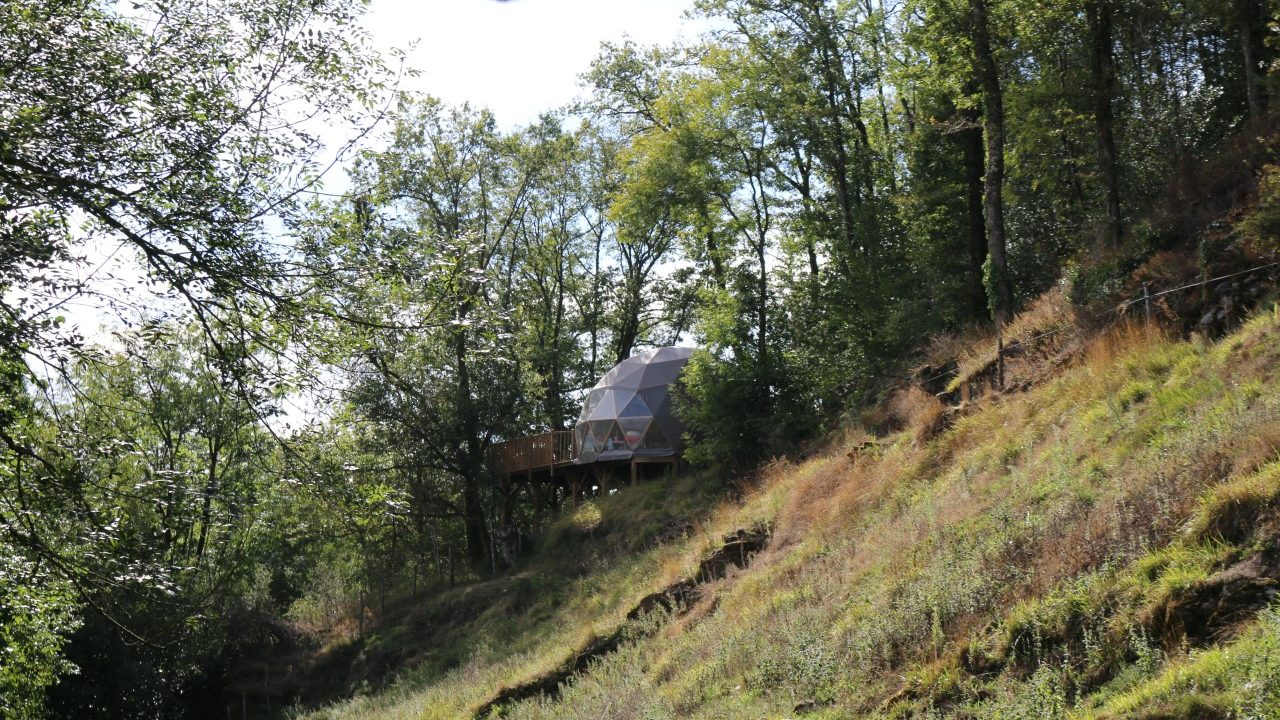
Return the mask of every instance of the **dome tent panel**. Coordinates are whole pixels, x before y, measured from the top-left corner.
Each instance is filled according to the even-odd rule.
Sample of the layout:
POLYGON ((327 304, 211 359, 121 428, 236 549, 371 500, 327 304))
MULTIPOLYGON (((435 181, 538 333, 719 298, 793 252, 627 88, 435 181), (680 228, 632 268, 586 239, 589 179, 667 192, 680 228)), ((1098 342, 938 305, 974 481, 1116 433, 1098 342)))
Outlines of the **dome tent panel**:
POLYGON ((589 416, 582 418, 589 421, 606 420, 610 420, 618 417, 618 410, 623 407, 630 398, 622 398, 621 404, 619 401, 618 392, 614 391, 606 390, 603 396, 592 410, 589 416))
POLYGON ((618 417, 622 418, 635 417, 651 418, 653 413, 638 394, 635 394, 626 406, 618 413, 618 417))
POLYGON ((615 449, 609 445, 622 442, 622 434, 614 420, 610 419, 608 420, 596 420, 590 422, 592 435, 596 443, 597 451, 602 451, 606 449, 615 449))
POLYGON ((584 461, 589 462, 594 460, 596 456, 598 448, 594 438, 591 433, 589 424, 584 422, 578 425, 575 430, 575 439, 578 450, 578 459, 584 461))
POLYGON ((670 418, 664 421, 656 418, 651 428, 657 428, 661 430, 666 438, 669 446, 674 447, 679 446, 682 442, 684 430, 684 425, 674 418, 670 418))
POLYGON ((682 365, 687 362, 692 353, 691 349, 687 348, 672 346, 655 349, 649 359, 649 364, 663 363, 668 362, 677 362, 682 365))
POLYGON ((622 430, 627 447, 632 450, 640 448, 644 440, 645 434, 652 421, 652 417, 627 417, 618 419, 619 426, 622 430))
POLYGON ((660 428, 665 439, 666 447, 677 447, 684 432, 684 425, 674 414, 671 397, 664 387, 661 395, 654 398, 650 405, 654 415, 654 427, 660 428))
POLYGON ((579 421, 588 419, 594 410, 600 403, 607 393, 606 388, 596 388, 589 392, 583 406, 582 412, 579 417, 579 421))
POLYGON ((650 408, 655 417, 661 416, 664 417, 674 417, 674 413, 673 406, 670 394, 664 392, 661 396, 656 398, 656 403, 649 405, 650 408))
POLYGON ((637 394, 644 402, 652 414, 656 417, 663 414, 670 415, 669 395, 667 386, 659 386, 661 387, 648 388, 640 390, 637 394))
POLYGON ((645 434, 641 449, 650 450, 671 449, 672 445, 658 423, 651 424, 648 430, 645 434))
POLYGON ((685 362, 667 362, 651 363, 643 367, 643 376, 638 387, 645 388, 665 388, 675 381, 684 367, 685 362))
POLYGON ((640 386, 640 383, 647 365, 639 363, 628 363, 624 361, 606 374, 600 383, 607 383, 606 387, 626 389, 634 389, 640 386))

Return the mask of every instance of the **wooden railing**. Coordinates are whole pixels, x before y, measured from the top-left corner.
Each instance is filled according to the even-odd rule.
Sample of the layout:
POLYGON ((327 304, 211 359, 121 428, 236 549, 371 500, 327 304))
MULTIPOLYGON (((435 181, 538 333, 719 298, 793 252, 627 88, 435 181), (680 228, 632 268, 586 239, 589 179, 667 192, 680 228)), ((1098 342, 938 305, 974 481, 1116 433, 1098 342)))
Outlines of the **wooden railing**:
POLYGON ((574 460, 573 431, 553 431, 537 435, 522 437, 494 445, 490 453, 490 466, 496 474, 504 475, 541 469, 553 469, 557 466, 574 460))

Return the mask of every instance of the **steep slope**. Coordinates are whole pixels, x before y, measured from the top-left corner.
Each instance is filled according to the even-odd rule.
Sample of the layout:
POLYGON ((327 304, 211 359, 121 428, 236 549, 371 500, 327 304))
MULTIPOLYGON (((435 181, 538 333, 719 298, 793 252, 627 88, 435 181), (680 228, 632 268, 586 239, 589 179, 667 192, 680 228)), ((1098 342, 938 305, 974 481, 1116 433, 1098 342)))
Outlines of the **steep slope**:
MULTIPOLYGON (((504 646, 477 645, 458 667, 422 670, 384 693, 328 708, 314 717, 465 717, 508 688, 551 671, 597 636, 632 626, 616 651, 597 656, 555 696, 534 697, 493 710, 514 718, 819 717, 1271 717, 1280 709, 1280 616, 1269 609, 1280 577, 1280 359, 1280 315, 1266 311, 1218 342, 1175 339, 1130 325, 1097 338, 1058 376, 1020 392, 990 397, 951 423, 924 399, 908 426, 874 443, 855 433, 817 458, 770 467, 758 489, 699 524, 692 536, 636 554, 620 554, 546 596, 554 603, 541 614, 507 605, 501 633, 480 635, 504 646), (768 546, 745 567, 704 583, 690 608, 663 609, 629 622, 625 615, 645 595, 691 574, 730 529, 771 526, 768 546)), ((601 503, 626 517, 629 505, 664 489, 655 485, 624 492, 601 503)))

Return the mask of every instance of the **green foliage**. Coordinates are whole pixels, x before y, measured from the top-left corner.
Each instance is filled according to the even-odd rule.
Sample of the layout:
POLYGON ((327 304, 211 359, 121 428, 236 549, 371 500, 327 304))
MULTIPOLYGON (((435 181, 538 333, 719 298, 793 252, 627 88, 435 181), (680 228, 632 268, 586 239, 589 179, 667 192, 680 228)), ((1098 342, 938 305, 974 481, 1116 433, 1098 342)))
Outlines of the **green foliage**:
POLYGON ((33 566, 24 563, 13 554, 11 548, 0 545, 4 552, 0 559, 0 717, 9 720, 24 720, 44 717, 46 690, 63 676, 74 673, 78 670, 64 655, 63 648, 80 623, 77 604, 70 585, 45 576, 33 566))
POLYGON ((756 378, 741 364, 718 361, 708 353, 698 353, 691 360, 683 374, 678 400, 681 416, 691 428, 687 438, 686 456, 691 462, 706 464, 723 462, 739 472, 756 466, 765 455, 769 446, 765 443, 771 432, 774 418, 759 412, 763 397, 756 378))
MULTIPOLYGON (((1155 246, 1197 243, 1206 269, 1242 234, 1267 253, 1280 243, 1280 169, 1262 168, 1257 203, 1232 233, 1203 233, 1202 209, 1243 188, 1248 172, 1198 193, 1190 177, 1259 106, 1257 68, 1271 66, 1276 48, 1260 41, 1268 4, 1205 2, 1121 6, 1004 0, 877 2, 698 0, 692 9, 712 30, 668 49, 608 43, 586 76, 594 94, 581 106, 506 132, 488 111, 408 95, 386 113, 390 71, 357 24, 364 0, 141 0, 125 9, 105 0, 12 0, 0 7, 0 631, 0 715, 174 716, 218 698, 239 659, 269 643, 278 616, 319 633, 386 610, 388 597, 482 578, 514 564, 540 516, 516 481, 489 472, 492 444, 571 424, 580 394, 614 363, 649 345, 700 345, 676 393, 690 461, 741 476, 871 404, 931 335, 986 320, 1004 286, 1025 300, 1066 274, 1073 303, 1108 314, 1129 275, 1155 246), (94 348, 58 313, 69 302, 95 294, 88 255, 119 246, 162 299, 103 298, 124 327, 94 348), (309 203, 327 161, 347 159, 352 143, 325 149, 312 127, 339 121, 359 139, 386 114, 388 131, 351 163, 348 196, 309 203), (1003 213, 1009 268, 996 277, 983 216, 1003 213), (983 180, 1002 153, 1005 175, 983 209, 983 180), (1098 239, 1123 226, 1130 241, 1097 254, 1098 239), (286 398, 303 402, 304 428, 282 416, 286 398)), ((1179 346, 1102 368, 987 416, 964 418, 939 439, 924 431, 848 462, 881 468, 854 493, 828 464, 757 512, 790 528, 794 551, 756 577, 768 601, 752 606, 727 579, 726 609, 708 609, 671 648, 634 644, 565 691, 569 703, 530 703, 529 716, 779 715, 805 702, 863 706, 904 665, 956 701, 995 717, 1061 717, 1104 672, 1119 671, 1115 694, 1151 692, 1177 711, 1231 706, 1242 717, 1275 712, 1270 639, 1248 646, 1248 671, 1229 657, 1180 658, 1136 624, 1103 627, 1103 607, 1117 598, 1150 613, 1195 589, 1276 505, 1274 464, 1204 493, 1228 454, 1275 409, 1270 374, 1227 380, 1236 348, 1179 346), (976 689, 951 658, 958 636, 1031 588, 1061 591, 1011 612, 984 653, 1028 671, 976 689), (1082 515, 1107 534, 1042 577, 1024 565, 1082 515), (1178 706, 1157 674, 1200 661, 1211 688, 1178 706), (1083 588, 1052 573, 1138 559, 1136 577, 1083 588), (1199 498, 1189 543, 1157 550, 1199 498), (1227 687, 1246 672, 1250 696, 1227 687)), ((542 554, 578 553, 573 571, 478 582, 480 601, 444 592, 479 638, 425 651, 424 676, 444 671, 469 697, 555 650, 576 643, 565 633, 647 591, 671 516, 691 525, 720 484, 584 502, 545 532, 542 554), (523 620, 545 633, 504 645, 523 620)), ((1275 362, 1255 323, 1245 364, 1275 362)), ((392 657, 405 637, 389 633, 364 646, 392 657)))
POLYGON ((1245 236, 1257 243, 1263 248, 1273 252, 1280 248, 1280 166, 1268 165, 1262 171, 1258 184, 1258 196, 1256 206, 1239 222, 1239 227, 1245 236))

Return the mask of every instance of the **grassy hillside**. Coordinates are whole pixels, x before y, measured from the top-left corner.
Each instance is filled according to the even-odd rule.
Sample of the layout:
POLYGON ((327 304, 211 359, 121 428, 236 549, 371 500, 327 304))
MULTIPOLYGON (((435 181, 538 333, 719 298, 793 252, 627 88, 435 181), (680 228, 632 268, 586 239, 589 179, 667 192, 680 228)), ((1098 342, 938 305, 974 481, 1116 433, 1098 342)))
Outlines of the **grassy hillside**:
MULTIPOLYGON (((1218 342, 1174 339, 1133 326, 1113 330, 1074 352, 1070 363, 1050 379, 949 412, 925 392, 905 391, 892 406, 900 429, 873 442, 860 430, 803 463, 776 462, 746 497, 713 508, 704 477, 626 490, 563 518, 530 568, 483 589, 484 610, 449 629, 423 663, 386 690, 314 712, 313 718, 452 718, 468 716, 499 690, 553 669, 595 636, 629 623, 631 640, 575 678, 558 698, 529 699, 505 709, 512 718, 838 717, 1153 718, 1275 717, 1280 711, 1280 612, 1270 609, 1280 571, 1280 315, 1267 311, 1218 342), (689 574, 727 531, 770 526, 772 540, 747 568, 705 584, 692 608, 627 620, 626 614, 642 596, 689 574)), ((448 604, 479 590, 470 587, 433 602, 448 604)))

